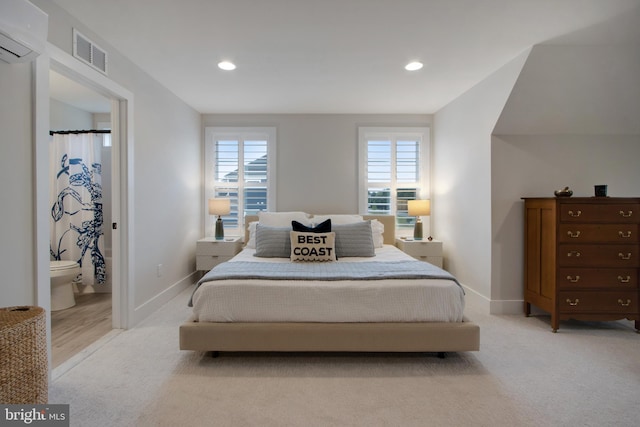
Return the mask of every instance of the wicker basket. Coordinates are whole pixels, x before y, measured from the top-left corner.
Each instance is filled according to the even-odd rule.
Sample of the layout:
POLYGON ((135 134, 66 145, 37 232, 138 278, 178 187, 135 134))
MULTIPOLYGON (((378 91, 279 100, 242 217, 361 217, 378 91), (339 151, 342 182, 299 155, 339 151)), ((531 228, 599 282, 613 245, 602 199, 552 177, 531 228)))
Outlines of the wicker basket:
POLYGON ((48 404, 48 361, 46 339, 46 327, 45 310, 39 307, 20 306, 14 307, 0 308, 0 404, 48 404))

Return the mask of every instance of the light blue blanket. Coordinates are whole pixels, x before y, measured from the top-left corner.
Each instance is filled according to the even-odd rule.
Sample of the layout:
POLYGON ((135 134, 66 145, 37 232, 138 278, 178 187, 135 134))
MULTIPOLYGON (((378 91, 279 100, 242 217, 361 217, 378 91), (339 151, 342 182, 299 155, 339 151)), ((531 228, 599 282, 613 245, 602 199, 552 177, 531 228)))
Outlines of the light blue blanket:
MULTIPOLYGON (((305 263, 301 262, 281 263, 260 263, 239 261, 221 263, 204 275, 197 283, 194 294, 202 283, 212 281, 233 279, 246 280, 256 279, 269 280, 320 280, 327 281, 350 280, 418 279, 442 279, 451 280, 460 286, 455 277, 448 272, 426 262, 409 260, 410 261, 384 262, 321 262, 305 263)), ((193 306, 191 298, 188 306, 193 306)))

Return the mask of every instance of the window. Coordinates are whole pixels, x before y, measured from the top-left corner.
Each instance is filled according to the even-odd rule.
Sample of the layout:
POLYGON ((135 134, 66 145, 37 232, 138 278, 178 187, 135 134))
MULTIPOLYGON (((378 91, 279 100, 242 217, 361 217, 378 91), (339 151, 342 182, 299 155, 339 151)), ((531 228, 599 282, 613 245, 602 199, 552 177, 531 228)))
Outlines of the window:
MULTIPOLYGON (((96 130, 111 130, 111 122, 97 122, 96 130)), ((103 134, 103 147, 111 147, 112 145, 111 134, 103 134)))
POLYGON ((206 235, 213 234, 214 218, 209 215, 206 201, 210 198, 231 198, 231 213, 223 218, 225 233, 243 235, 244 215, 255 214, 260 211, 275 210, 275 150, 276 132, 275 128, 235 128, 207 127, 206 132, 205 167, 205 227, 206 235))
POLYGON ((429 128, 380 128, 364 127, 359 129, 359 150, 360 178, 359 207, 361 213, 396 215, 396 226, 400 229, 412 229, 416 218, 408 217, 407 200, 429 198, 429 128))

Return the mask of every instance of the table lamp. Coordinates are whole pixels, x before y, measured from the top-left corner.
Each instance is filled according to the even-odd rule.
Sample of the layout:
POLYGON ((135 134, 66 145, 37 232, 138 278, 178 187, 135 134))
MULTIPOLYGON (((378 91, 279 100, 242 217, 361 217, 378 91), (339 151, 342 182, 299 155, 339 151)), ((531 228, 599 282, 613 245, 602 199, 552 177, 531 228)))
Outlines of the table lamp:
POLYGON ((423 236, 423 229, 422 225, 421 216, 430 215, 430 200, 426 199, 427 200, 408 200, 408 216, 415 216, 416 220, 414 228, 414 240, 422 240, 423 236))
POLYGON ((224 234, 223 223, 221 217, 223 215, 228 215, 230 212, 230 199, 226 198, 214 198, 208 200, 208 209, 210 215, 217 215, 217 219, 215 225, 215 240, 224 240, 224 234))

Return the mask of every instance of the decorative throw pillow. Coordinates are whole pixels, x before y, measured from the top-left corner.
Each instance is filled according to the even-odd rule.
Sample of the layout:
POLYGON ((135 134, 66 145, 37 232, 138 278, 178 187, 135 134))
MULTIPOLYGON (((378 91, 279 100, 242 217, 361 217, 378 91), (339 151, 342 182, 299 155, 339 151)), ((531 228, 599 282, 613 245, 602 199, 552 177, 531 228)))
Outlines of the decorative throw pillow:
POLYGON ((288 227, 269 227, 258 223, 256 226, 256 251, 254 256, 258 257, 275 258, 286 258, 290 257, 291 250, 289 234, 292 228, 288 227))
POLYGON ((340 258, 345 257, 371 257, 375 256, 375 251, 372 233, 371 221, 363 221, 357 223, 334 225, 333 230, 336 236, 335 240, 336 256, 340 258))
POLYGON ((323 233, 304 232, 290 231, 290 240, 291 250, 290 257, 291 261, 336 261, 335 244, 335 232, 323 233))
POLYGON ((319 224, 314 227, 309 227, 297 221, 292 221, 292 225, 293 231, 303 232, 322 233, 326 233, 331 232, 331 219, 329 219, 319 224))

